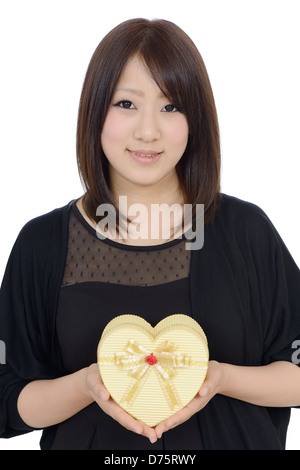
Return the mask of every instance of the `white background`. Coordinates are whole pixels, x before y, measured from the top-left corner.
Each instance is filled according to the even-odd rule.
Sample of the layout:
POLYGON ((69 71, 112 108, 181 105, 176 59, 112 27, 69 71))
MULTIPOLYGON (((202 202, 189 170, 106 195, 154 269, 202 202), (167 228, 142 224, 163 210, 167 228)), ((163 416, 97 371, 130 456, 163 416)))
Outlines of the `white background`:
MULTIPOLYGON (((222 144, 222 191, 257 204, 268 214, 296 261, 300 266, 299 225, 299 150, 300 68, 299 63, 300 17, 298 0, 166 0, 137 1, 65 0, 0 0, 1 85, 0 89, 1 149, 0 195, 1 207, 0 280, 3 275, 8 256, 19 230, 30 219, 67 203, 83 193, 77 171, 75 150, 76 120, 80 93, 87 66, 94 50, 105 34, 120 22, 135 17, 170 19, 187 32, 197 45, 207 66, 215 96, 219 116, 222 144)), ((36 432, 9 440, 0 439, 0 449, 38 449, 40 433, 36 432)), ((300 410, 293 410, 286 448, 300 450, 300 410)))

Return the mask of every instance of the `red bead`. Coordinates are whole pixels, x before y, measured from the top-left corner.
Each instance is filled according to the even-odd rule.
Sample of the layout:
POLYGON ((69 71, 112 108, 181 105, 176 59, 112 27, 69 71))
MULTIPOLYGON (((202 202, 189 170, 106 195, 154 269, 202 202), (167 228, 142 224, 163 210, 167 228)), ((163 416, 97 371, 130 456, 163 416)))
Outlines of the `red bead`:
POLYGON ((152 352, 151 355, 147 356, 146 361, 149 365, 153 365, 156 364, 157 360, 155 356, 154 356, 152 352))

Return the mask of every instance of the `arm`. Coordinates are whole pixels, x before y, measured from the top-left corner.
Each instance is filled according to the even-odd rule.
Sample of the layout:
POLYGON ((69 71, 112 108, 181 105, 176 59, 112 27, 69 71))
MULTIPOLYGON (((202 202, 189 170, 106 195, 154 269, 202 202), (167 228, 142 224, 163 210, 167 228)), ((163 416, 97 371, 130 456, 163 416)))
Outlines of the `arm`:
POLYGON ((63 421, 69 418, 87 406, 93 401, 85 389, 85 384, 86 368, 72 374, 55 379, 47 380, 36 380, 31 382, 23 388, 19 396, 17 405, 19 413, 24 422, 31 427, 36 428, 42 428, 54 425, 63 421))
POLYGON ((292 363, 282 361, 278 361, 265 366, 253 367, 245 367, 226 364, 221 364, 223 380, 221 385, 220 392, 224 395, 251 403, 256 405, 270 407, 291 407, 300 405, 300 372, 299 367, 292 363))
POLYGON ((95 401, 102 409, 106 413, 122 425, 129 430, 145 436, 149 438, 151 442, 155 442, 157 438, 154 429, 151 428, 133 418, 125 412, 122 408, 118 406, 110 396, 102 381, 97 364, 92 364, 90 367, 82 369, 72 374, 57 379, 32 381, 23 388, 18 399, 18 410, 21 417, 24 422, 31 427, 36 428, 44 428, 64 421, 80 411, 87 406, 95 401))
POLYGON ((169 418, 158 425, 155 429, 158 438, 160 438, 163 432, 173 428, 189 419, 194 414, 204 408, 207 404, 216 394, 220 394, 260 406, 281 407, 300 406, 300 371, 297 365, 283 361, 275 362, 265 366, 252 367, 244 366, 238 366, 210 361, 207 376, 197 396, 184 408, 169 418))

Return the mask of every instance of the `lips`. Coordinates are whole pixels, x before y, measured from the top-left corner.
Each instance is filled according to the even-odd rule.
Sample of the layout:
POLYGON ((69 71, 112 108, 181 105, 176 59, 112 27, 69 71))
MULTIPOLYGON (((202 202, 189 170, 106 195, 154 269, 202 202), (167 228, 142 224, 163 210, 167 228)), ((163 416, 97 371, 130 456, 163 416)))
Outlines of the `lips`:
POLYGON ((132 159, 142 165, 154 165, 161 157, 164 151, 158 152, 155 150, 145 149, 131 150, 127 149, 128 152, 132 159))
POLYGON ((136 156, 141 157, 145 157, 152 158, 157 156, 161 154, 163 152, 159 152, 151 150, 129 150, 129 152, 136 156))

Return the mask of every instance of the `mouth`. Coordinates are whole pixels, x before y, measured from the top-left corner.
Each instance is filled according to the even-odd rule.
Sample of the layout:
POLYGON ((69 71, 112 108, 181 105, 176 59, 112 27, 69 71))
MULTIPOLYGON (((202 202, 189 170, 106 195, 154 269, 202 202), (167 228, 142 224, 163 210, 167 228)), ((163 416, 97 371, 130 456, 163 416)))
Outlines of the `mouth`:
POLYGON ((159 159, 163 152, 159 152, 150 150, 147 150, 135 151, 127 149, 127 150, 132 158, 136 161, 140 162, 141 163, 153 163, 157 161, 159 159))
POLYGON ((129 150, 130 153, 140 157, 144 157, 151 158, 155 157, 161 154, 163 152, 159 152, 145 151, 146 152, 135 151, 129 150))

